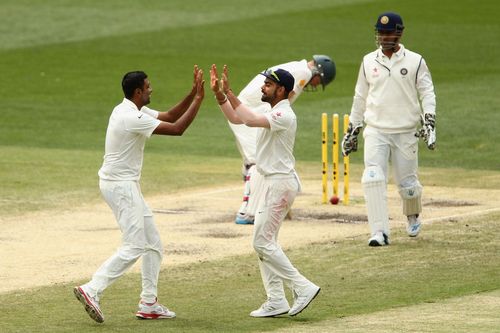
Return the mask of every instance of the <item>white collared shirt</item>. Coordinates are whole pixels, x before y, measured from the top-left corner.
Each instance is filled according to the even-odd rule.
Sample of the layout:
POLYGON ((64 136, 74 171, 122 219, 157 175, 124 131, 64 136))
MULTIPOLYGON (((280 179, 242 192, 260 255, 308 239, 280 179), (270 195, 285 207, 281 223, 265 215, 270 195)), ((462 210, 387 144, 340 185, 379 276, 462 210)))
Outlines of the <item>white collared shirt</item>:
POLYGON ((110 116, 106 134, 105 145, 105 152, 103 164, 98 173, 99 177, 104 180, 130 180, 135 181, 140 179, 143 161, 143 153, 146 140, 150 137, 161 121, 157 119, 158 115, 158 111, 153 110, 145 106, 138 110, 136 105, 125 97, 122 102, 116 106, 110 116))
POLYGON ((422 56, 405 48, 401 43, 400 49, 389 58, 379 49, 364 56, 359 72, 351 112, 350 121, 354 124, 360 124, 364 121, 367 125, 388 133, 401 133, 415 130, 420 122, 422 112, 435 114, 436 105, 433 82, 428 68, 422 56))
POLYGON ((269 122, 271 128, 259 128, 257 136, 256 159, 256 168, 262 175, 266 176, 278 174, 290 174, 294 172, 295 160, 293 153, 297 124, 296 116, 291 108, 289 100, 285 99, 278 103, 269 111, 264 114, 269 122))

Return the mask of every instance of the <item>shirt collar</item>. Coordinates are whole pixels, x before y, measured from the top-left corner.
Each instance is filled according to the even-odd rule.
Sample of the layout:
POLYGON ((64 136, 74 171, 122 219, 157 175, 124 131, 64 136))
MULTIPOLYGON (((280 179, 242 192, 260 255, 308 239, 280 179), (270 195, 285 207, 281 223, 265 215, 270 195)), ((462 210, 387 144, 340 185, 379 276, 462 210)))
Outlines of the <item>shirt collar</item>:
POLYGON ((274 109, 281 106, 288 106, 286 105, 290 106, 290 102, 287 98, 285 99, 284 99, 277 103, 273 108, 274 109))
POLYGON ((126 98, 124 98, 122 102, 124 104, 132 108, 137 111, 140 111, 135 104, 136 103, 134 103, 130 100, 126 98))
MULTIPOLYGON (((397 56, 395 57, 399 59, 403 56, 404 56, 405 49, 404 45, 400 43, 399 45, 400 47, 398 51, 394 53, 393 52, 393 56, 397 56)), ((377 58, 387 58, 387 56, 383 53, 381 48, 379 48, 377 52, 377 58)))

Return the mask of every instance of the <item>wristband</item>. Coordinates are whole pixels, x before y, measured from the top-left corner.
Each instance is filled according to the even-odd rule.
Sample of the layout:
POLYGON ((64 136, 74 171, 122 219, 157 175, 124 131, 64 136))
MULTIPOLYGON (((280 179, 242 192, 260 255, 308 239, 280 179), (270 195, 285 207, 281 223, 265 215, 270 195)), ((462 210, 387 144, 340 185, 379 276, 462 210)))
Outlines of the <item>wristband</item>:
POLYGON ((224 95, 224 99, 222 100, 220 100, 216 97, 218 96, 214 96, 217 101, 219 105, 223 105, 227 100, 227 97, 228 96, 224 95))

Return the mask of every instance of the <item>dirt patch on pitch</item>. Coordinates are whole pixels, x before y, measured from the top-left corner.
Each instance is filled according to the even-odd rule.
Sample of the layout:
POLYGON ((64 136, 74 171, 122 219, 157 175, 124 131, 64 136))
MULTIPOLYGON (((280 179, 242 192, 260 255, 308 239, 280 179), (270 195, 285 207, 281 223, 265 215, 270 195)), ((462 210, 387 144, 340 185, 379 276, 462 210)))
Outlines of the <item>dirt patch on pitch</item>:
POLYGON ((477 206, 480 204, 476 202, 461 201, 449 200, 430 200, 428 201, 424 201, 423 204, 424 207, 464 207, 477 206))
POLYGON ((318 212, 307 210, 308 211, 300 210, 294 212, 294 218, 300 221, 315 221, 313 220, 326 221, 332 223, 349 223, 354 224, 367 223, 368 221, 367 216, 365 215, 350 214, 334 212, 318 212))
MULTIPOLYGON (((84 281, 90 278, 96 269, 121 245, 121 235, 112 213, 107 205, 103 202, 92 206, 83 206, 61 211, 44 211, 21 216, 0 216, 3 233, 0 244, 0 293, 21 289, 73 281, 84 281), (36 274, 32 273, 36 266, 36 274)), ((163 269, 176 265, 217 259, 237 255, 253 253, 252 242, 253 225, 236 225, 234 221, 235 213, 240 204, 243 188, 242 184, 237 183, 232 186, 221 188, 207 188, 145 198, 155 213, 155 221, 162 238, 165 254, 163 269)), ((303 180, 303 190, 294 203, 291 220, 286 220, 280 231, 280 244, 285 248, 299 247, 314 243, 329 242, 333 244, 344 239, 359 239, 363 244, 369 236, 363 194, 359 183, 351 183, 351 204, 321 205, 321 181, 303 180)), ((424 233, 426 223, 455 220, 499 210, 500 190, 449 189, 429 186, 424 189, 424 233), (462 201, 465 194, 475 201, 462 201)), ((389 185, 388 202, 392 228, 405 228, 405 219, 401 211, 401 202, 394 186, 389 185)), ((139 272, 141 265, 135 264, 131 271, 139 272)))

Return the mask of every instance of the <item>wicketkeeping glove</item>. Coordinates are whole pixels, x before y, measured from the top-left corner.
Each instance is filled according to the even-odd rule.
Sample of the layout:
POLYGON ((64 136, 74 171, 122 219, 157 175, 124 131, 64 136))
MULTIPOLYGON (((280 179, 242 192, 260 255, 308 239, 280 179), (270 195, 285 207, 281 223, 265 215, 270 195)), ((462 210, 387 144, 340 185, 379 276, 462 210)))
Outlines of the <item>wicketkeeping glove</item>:
POLYGON ((345 135, 344 136, 342 142, 342 153, 344 156, 348 156, 351 152, 353 152, 357 151, 358 145, 358 141, 357 137, 361 130, 362 126, 363 125, 354 125, 350 122, 349 125, 345 135))
POLYGON ((416 134, 417 137, 423 138, 428 148, 428 149, 433 150, 435 149, 436 140, 435 119, 435 114, 426 113, 423 118, 422 121, 422 126, 418 132, 416 134))

